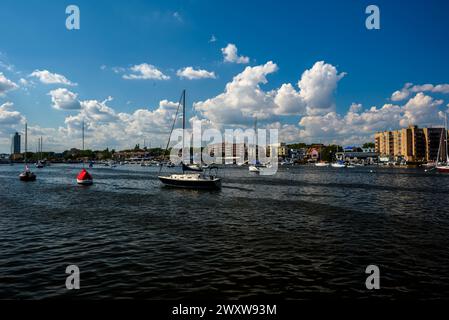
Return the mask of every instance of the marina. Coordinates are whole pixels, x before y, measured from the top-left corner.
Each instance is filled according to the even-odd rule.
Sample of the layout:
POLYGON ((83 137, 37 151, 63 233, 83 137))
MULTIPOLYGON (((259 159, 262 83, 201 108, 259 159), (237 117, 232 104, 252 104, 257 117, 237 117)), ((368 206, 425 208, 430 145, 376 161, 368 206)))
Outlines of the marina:
MULTIPOLYGON (((445 248, 449 238, 448 198, 449 176, 435 172, 426 174, 422 168, 360 167, 349 170, 310 166, 282 166, 275 176, 250 175, 246 167, 232 166, 221 168, 223 183, 221 191, 209 191, 162 188, 158 178, 160 168, 135 165, 111 167, 94 166, 95 184, 87 188, 74 184, 74 178, 83 165, 53 164, 40 170, 38 181, 27 185, 16 179, 17 167, 0 165, 0 182, 3 186, 0 215, 0 242, 7 244, 0 247, 2 283, 0 298, 34 298, 69 297, 75 293, 60 287, 66 265, 75 263, 82 269, 84 289, 77 294, 77 298, 139 298, 156 299, 200 297, 235 298, 289 295, 293 300, 335 296, 361 299, 365 297, 430 299, 449 294, 448 252, 445 248), (383 271, 382 291, 363 292, 364 266, 376 261, 383 271)), ((178 167, 167 169, 176 174, 178 167)))

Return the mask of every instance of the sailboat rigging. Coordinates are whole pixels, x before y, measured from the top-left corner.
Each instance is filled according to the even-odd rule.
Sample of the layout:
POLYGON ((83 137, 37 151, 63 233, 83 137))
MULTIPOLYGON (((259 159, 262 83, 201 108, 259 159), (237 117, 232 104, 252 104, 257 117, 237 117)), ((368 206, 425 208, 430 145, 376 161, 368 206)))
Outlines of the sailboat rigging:
MULTIPOLYGON (((186 164, 184 161, 185 141, 185 136, 186 112, 185 108, 186 102, 186 91, 183 90, 172 126, 166 148, 167 152, 170 143, 170 139, 175 126, 181 104, 183 109, 182 112, 183 123, 182 150, 181 161, 183 173, 181 174, 174 174, 167 176, 158 176, 159 179, 164 185, 172 187, 196 189, 221 189, 221 179, 216 176, 217 167, 208 167, 208 173, 204 173, 201 167, 197 165, 186 164), (186 171, 195 171, 200 173, 186 173, 186 171)), ((189 159, 190 157, 190 147, 189 149, 189 159)), ((162 170, 162 165, 160 171, 162 170)))
POLYGON ((257 120, 257 116, 255 119, 255 123, 254 127, 255 131, 255 162, 248 167, 249 171, 250 172, 257 173, 261 173, 261 172, 264 168, 268 168, 268 165, 260 163, 259 158, 259 152, 258 137, 257 120))
POLYGON ((42 159, 42 138, 41 136, 38 140, 38 150, 37 154, 38 158, 37 160, 36 167, 40 169, 44 167, 44 165, 42 159))
POLYGON ((440 144, 437 156, 436 164, 436 168, 438 172, 445 173, 449 173, 449 164, 448 143, 448 138, 447 129, 448 131, 447 122, 447 114, 445 114, 445 125, 442 131, 442 132, 440 140, 440 144), (440 155, 442 155, 442 148, 444 144, 445 149, 446 161, 444 162, 439 162, 440 155), (444 135, 444 139, 443 141, 443 137, 444 135))

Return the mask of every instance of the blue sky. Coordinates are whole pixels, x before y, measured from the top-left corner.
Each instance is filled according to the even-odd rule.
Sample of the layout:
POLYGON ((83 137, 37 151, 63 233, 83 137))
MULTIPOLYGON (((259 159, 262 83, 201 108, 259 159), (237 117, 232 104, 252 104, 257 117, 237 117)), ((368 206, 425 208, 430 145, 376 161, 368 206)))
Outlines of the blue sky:
MULTIPOLYGON (((421 104, 427 112, 445 109, 449 101, 446 90, 439 90, 414 88, 403 102, 391 102, 392 93, 404 87, 405 83, 443 85, 449 82, 448 1, 442 1, 359 1, 98 1, 15 1, 3 0, 0 5, 0 73, 19 87, 0 95, 0 105, 7 103, 9 112, 18 112, 22 118, 19 123, 8 122, 0 125, 0 153, 9 151, 8 135, 20 128, 25 117, 37 134, 49 135, 48 141, 57 149, 67 146, 76 135, 75 118, 71 129, 68 117, 76 117, 82 109, 58 110, 52 103, 49 91, 64 88, 77 95, 77 100, 102 102, 110 96, 114 99, 103 103, 115 113, 133 114, 138 109, 156 110, 162 100, 177 101, 182 89, 187 89, 189 106, 218 96, 224 92, 226 84, 247 67, 255 67, 273 61, 278 68, 265 74, 267 80, 257 84, 263 92, 279 89, 283 84, 290 83, 299 92, 297 84, 303 73, 320 60, 335 68, 342 77, 337 80, 338 85, 324 101, 332 100, 333 108, 322 108, 337 114, 336 120, 323 119, 324 126, 344 118, 353 102, 362 105, 356 109, 359 115, 374 106, 380 109, 383 105, 392 103, 402 108, 416 95, 422 93, 411 109, 394 112, 393 118, 406 115, 408 119, 423 120, 419 125, 438 124, 436 117, 419 118, 421 104), (128 80, 123 77, 133 73, 130 68, 144 63, 149 64, 171 79, 165 80, 150 79, 128 80), (70 4, 78 5, 81 13, 81 29, 69 31, 65 27, 65 8, 70 4), (381 30, 365 29, 365 9, 371 3, 380 7, 381 30), (63 76, 77 86, 43 83, 39 78, 30 76, 37 69, 63 76), (177 71, 188 66, 214 73, 215 78, 188 80, 177 76, 177 71), (234 44, 238 50, 238 55, 249 58, 248 63, 225 62, 222 50, 229 44, 234 44), (57 133, 70 140, 63 143, 50 135, 57 133), (27 80, 28 84, 21 84, 20 79, 27 80), (209 41, 213 35, 217 41, 209 41)), ((327 113, 307 111, 298 106, 297 112, 281 113, 275 112, 261 121, 267 125, 277 123, 291 134, 286 140, 318 140, 357 142, 368 139, 370 132, 357 135, 352 132, 339 136, 339 127, 346 123, 335 123, 336 127, 323 132, 314 129, 309 132, 305 125, 317 125, 327 113), (300 124, 302 117, 308 117, 300 124)), ((205 104, 194 113, 199 118, 209 118, 204 109, 225 108, 217 105, 221 100, 205 104)), ((161 134, 161 130, 154 132, 139 129, 129 135, 129 140, 161 134)), ((103 135, 104 143, 121 146, 127 142, 116 137, 109 142, 103 135)), ((102 130, 92 115, 92 137, 102 130)), ((377 129, 395 124, 382 122, 371 127, 377 129)), ((403 119, 395 118, 398 126, 404 125, 403 119)), ((373 123, 368 123, 361 127, 366 131, 373 123)), ((116 117, 115 121, 122 121, 123 117, 116 117)))

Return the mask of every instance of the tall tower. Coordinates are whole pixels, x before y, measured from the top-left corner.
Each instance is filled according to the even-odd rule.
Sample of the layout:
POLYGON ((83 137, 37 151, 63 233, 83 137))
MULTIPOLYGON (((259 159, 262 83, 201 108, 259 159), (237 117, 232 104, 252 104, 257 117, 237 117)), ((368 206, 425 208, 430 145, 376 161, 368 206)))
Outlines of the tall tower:
POLYGON ((20 154, 21 150, 21 137, 19 133, 17 132, 16 132, 13 138, 13 153, 16 154, 20 154))

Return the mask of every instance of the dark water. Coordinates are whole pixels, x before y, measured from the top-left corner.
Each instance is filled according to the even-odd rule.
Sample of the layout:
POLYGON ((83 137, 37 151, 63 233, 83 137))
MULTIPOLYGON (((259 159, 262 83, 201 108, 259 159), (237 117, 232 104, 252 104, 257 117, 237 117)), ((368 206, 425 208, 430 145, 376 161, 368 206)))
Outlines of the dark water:
POLYGON ((429 174, 420 169, 405 169, 371 168, 341 169, 306 167, 282 168, 275 177, 251 176, 245 168, 230 168, 220 171, 224 177, 223 190, 216 192, 202 192, 161 188, 157 176, 158 169, 133 166, 114 168, 93 168, 95 185, 89 188, 76 186, 74 179, 79 168, 60 165, 38 170, 38 181, 24 184, 17 179, 22 166, 4 166, 0 168, 0 298, 36 299, 53 297, 170 299, 175 298, 236 298, 265 296, 294 299, 331 298, 440 299, 449 297, 449 176, 433 173, 429 174), (74 263, 81 269, 81 290, 65 290, 65 267, 74 263), (381 289, 374 292, 365 288, 365 268, 370 264, 379 265, 381 289))

